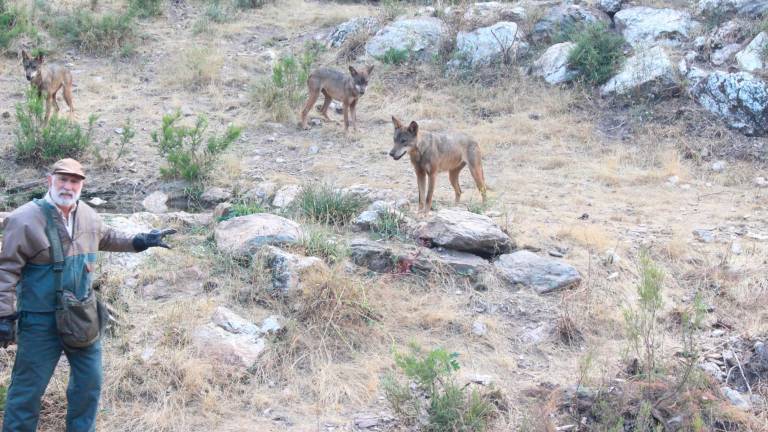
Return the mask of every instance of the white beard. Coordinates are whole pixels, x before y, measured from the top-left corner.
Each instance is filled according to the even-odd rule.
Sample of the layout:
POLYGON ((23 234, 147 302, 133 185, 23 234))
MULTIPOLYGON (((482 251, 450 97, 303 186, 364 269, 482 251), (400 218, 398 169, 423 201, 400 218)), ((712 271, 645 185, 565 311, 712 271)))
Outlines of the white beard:
POLYGON ((75 194, 71 197, 62 197, 59 190, 58 192, 53 185, 49 189, 49 193, 54 203, 59 206, 66 207, 72 206, 79 200, 80 196, 79 192, 75 194))

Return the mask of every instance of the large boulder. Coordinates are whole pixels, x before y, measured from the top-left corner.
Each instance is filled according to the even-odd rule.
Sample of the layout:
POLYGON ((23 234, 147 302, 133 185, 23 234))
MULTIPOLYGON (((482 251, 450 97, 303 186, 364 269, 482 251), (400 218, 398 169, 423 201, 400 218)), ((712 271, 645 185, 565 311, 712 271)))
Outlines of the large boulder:
POLYGON ((449 249, 467 252, 487 257, 506 253, 515 247, 514 241, 495 224, 489 217, 469 212, 462 209, 441 209, 416 230, 416 236, 428 246, 439 246, 449 249))
POLYGON ((705 15, 716 16, 726 14, 738 14, 747 17, 753 17, 757 15, 763 15, 768 13, 768 3, 764 0, 699 0, 697 8, 697 12, 705 15))
POLYGON ((764 32, 760 32, 742 51, 736 54, 736 60, 740 69, 749 72, 753 72, 759 70, 768 68, 768 33, 764 32))
POLYGON ((164 213, 168 211, 167 203, 169 199, 168 195, 161 191, 154 191, 142 200, 142 204, 143 208, 149 212, 154 213, 164 213))
POLYGON ((419 17, 408 19, 404 19, 396 21, 378 31, 366 44, 366 54, 377 58, 383 56, 389 49, 400 50, 406 50, 410 52, 412 58, 419 60, 430 60, 438 51, 442 44, 448 36, 448 28, 442 20, 431 17, 419 17))
POLYGON ((741 49, 741 44, 730 44, 722 47, 713 51, 710 55, 710 62, 716 66, 720 66, 730 61, 734 55, 738 53, 741 49))
POLYGON ((235 255, 249 255, 266 245, 281 245, 298 243, 301 237, 301 229, 297 223, 279 216, 267 213, 260 213, 237 217, 219 223, 215 229, 215 240, 218 249, 225 253, 235 255))
POLYGON ((529 251, 523 250, 509 254, 501 255, 494 265, 503 279, 515 286, 529 287, 542 294, 577 285, 581 282, 581 276, 575 268, 557 259, 539 256, 529 251))
POLYGON ((246 369, 252 367, 258 360, 265 348, 265 342, 263 338, 247 333, 231 333, 215 323, 209 323, 195 329, 192 333, 192 344, 202 355, 213 359, 226 365, 246 369))
POLYGON ((661 9, 646 7, 634 7, 618 11, 614 16, 615 27, 634 48, 643 45, 653 45, 659 43, 671 46, 676 46, 683 42, 687 41, 701 28, 701 24, 693 19, 689 12, 672 9, 661 9))
POLYGON ((276 192, 272 202, 272 206, 279 208, 286 208, 292 205, 295 200, 301 191, 301 186, 293 184, 284 186, 276 192))
POLYGON ((680 90, 680 82, 677 69, 661 46, 657 46, 643 50, 626 60, 618 74, 613 77, 600 88, 601 96, 635 96, 643 98, 659 98, 671 96, 678 94, 680 90))
POLYGON ((555 37, 562 33, 580 25, 587 24, 602 23, 609 27, 611 22, 610 17, 603 11, 588 6, 572 4, 564 4, 550 9, 542 19, 535 23, 531 36, 534 43, 544 43, 549 42, 555 37))
MULTIPOLYGON (((508 3, 503 3, 496 1, 489 1, 475 3, 467 8, 463 16, 464 23, 468 23, 470 27, 487 27, 501 21, 523 23, 527 20, 527 15, 524 7, 508 3)), ((450 14, 450 8, 446 8, 446 15, 450 14)))
MULTIPOLYGON (((101 273, 112 274, 122 274, 127 275, 132 273, 138 266, 151 259, 154 254, 158 253, 158 248, 151 248, 144 252, 140 253, 125 252, 101 254, 99 262, 99 269, 101 273)), ((154 227, 145 220, 146 213, 138 213, 130 215, 101 214, 104 223, 111 228, 125 236, 132 236, 144 232, 148 232, 154 227)))
POLYGON ((575 44, 571 42, 562 42, 554 45, 548 48, 534 63, 532 69, 533 75, 543 78, 547 83, 554 85, 564 83, 575 79, 578 75, 578 71, 570 68, 568 62, 568 58, 575 44))
POLYGON ((363 32, 370 33, 376 30, 380 23, 379 19, 374 17, 357 17, 337 25, 328 37, 327 42, 330 47, 338 48, 351 36, 359 32, 363 32))
POLYGON ((513 22, 500 22, 488 27, 480 28, 470 32, 458 32, 454 56, 457 58, 451 62, 453 66, 464 66, 473 67, 486 66, 494 63, 512 61, 528 51, 528 45, 524 40, 525 36, 517 24, 513 22))
POLYGON ((266 246, 261 252, 264 259, 264 264, 271 277, 271 293, 275 295, 286 296, 290 296, 300 291, 302 287, 301 282, 306 275, 311 272, 325 272, 330 271, 323 260, 317 257, 308 257, 290 253, 273 246, 266 246))
POLYGON ((735 129, 749 136, 765 136, 768 132, 768 84, 764 81, 749 73, 744 72, 730 73, 714 71, 705 78, 697 80, 689 91, 698 103, 711 112, 723 119, 730 128, 735 129))
POLYGON ((706 39, 706 45, 712 50, 716 50, 732 44, 742 44, 750 35, 750 29, 741 20, 729 20, 713 30, 706 39))
POLYGON ((597 8, 610 15, 612 15, 616 13, 620 10, 622 6, 623 0, 597 0, 597 8))
POLYGON ((211 318, 212 322, 223 329, 230 333, 237 334, 244 334, 257 336, 261 334, 261 328, 255 324, 241 317, 231 310, 223 306, 219 306, 214 311, 211 318))

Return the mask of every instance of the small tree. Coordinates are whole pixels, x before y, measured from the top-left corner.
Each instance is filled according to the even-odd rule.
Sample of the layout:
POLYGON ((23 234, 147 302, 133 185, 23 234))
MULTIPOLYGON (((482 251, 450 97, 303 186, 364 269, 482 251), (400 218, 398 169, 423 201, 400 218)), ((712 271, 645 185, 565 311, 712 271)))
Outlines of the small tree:
POLYGON ((579 71, 583 81, 593 85, 600 85, 609 79, 619 67, 624 58, 623 47, 625 41, 622 36, 612 32, 602 23, 588 25, 580 29, 568 33, 575 44, 568 57, 568 62, 570 67, 579 71))
POLYGON ((194 128, 177 124, 182 115, 179 111, 174 114, 163 116, 161 127, 159 131, 152 132, 151 136, 160 153, 166 160, 167 166, 161 168, 161 174, 166 177, 181 178, 193 183, 203 180, 209 177, 218 158, 241 134, 241 128, 230 125, 222 136, 213 135, 207 136, 208 120, 203 116, 198 116, 194 128))

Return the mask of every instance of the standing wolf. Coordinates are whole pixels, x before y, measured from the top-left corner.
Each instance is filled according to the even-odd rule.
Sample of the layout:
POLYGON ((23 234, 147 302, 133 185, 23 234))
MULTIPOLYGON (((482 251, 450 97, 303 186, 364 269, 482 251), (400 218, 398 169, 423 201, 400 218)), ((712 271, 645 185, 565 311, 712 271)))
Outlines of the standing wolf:
POLYGON ((321 93, 326 97, 320 111, 324 119, 330 121, 327 112, 332 100, 337 100, 342 103, 345 128, 345 133, 349 127, 349 117, 351 116, 354 130, 357 131, 356 112, 356 106, 359 99, 365 92, 374 66, 371 65, 360 71, 356 70, 353 66, 349 66, 350 75, 348 76, 337 70, 326 68, 317 69, 310 74, 307 82, 309 94, 308 99, 301 113, 301 125, 303 129, 308 129, 307 118, 309 112, 321 93))
POLYGON ((26 51, 22 49, 22 62, 25 72, 26 78, 37 91, 40 96, 45 98, 46 111, 45 116, 45 123, 49 120, 52 104, 58 114, 59 108, 56 98, 58 91, 63 88, 63 96, 69 108, 69 118, 71 119, 74 114, 74 109, 72 99, 72 76, 70 71, 64 66, 54 63, 48 64, 44 62, 44 58, 42 53, 35 57, 30 57, 26 51))
POLYGON ((469 166, 471 174, 482 197, 483 203, 486 203, 486 188, 479 145, 470 137, 462 133, 440 134, 420 131, 417 123, 413 120, 407 128, 393 115, 392 119, 394 126, 394 145, 389 154, 393 159, 398 160, 408 153, 416 173, 419 195, 419 211, 426 213, 430 212, 437 174, 448 170, 450 182, 455 192, 455 202, 460 203, 461 191, 458 179, 460 172, 465 166, 469 166), (428 190, 426 185, 427 175, 429 177, 428 190))

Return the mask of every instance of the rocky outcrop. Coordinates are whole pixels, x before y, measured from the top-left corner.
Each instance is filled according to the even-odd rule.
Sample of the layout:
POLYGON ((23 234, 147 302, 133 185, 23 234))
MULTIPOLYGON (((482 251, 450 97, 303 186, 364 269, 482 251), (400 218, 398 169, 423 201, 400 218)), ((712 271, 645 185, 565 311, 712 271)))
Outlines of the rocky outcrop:
POLYGON ((504 280, 514 286, 521 286, 533 289, 542 294, 578 285, 581 281, 581 276, 576 269, 564 262, 553 258, 542 257, 528 251, 523 250, 509 254, 501 255, 494 265, 504 280))
POLYGON ((430 219, 417 228, 416 237, 429 246, 439 246, 449 249, 466 252, 488 257, 508 252, 515 247, 514 241, 497 226, 489 217, 472 213, 462 209, 443 209, 434 214, 430 219))
POLYGON ((279 245, 296 243, 300 240, 301 232, 299 225, 292 221, 279 216, 267 213, 259 213, 250 215, 237 217, 219 223, 215 229, 215 239, 217 247, 223 253, 234 255, 251 255, 264 245, 279 245))
POLYGON ((554 7, 548 11, 544 17, 535 24, 531 36, 532 40, 536 43, 543 43, 550 42, 556 36, 572 28, 586 24, 603 23, 606 27, 610 26, 611 21, 609 16, 604 12, 592 7, 573 4, 566 4, 554 7))
POLYGON ((621 71, 601 87, 600 92, 602 96, 634 96, 640 98, 660 98, 677 95, 680 91, 680 86, 677 68, 671 61, 662 47, 656 46, 649 49, 643 50, 626 60, 622 67, 621 71))
POLYGON ((728 126, 750 136, 765 136, 768 132, 768 84, 755 76, 746 72, 730 73, 717 71, 695 81, 690 91, 695 100, 705 108, 725 121, 728 126))
POLYGON ((643 45, 663 44, 670 46, 676 46, 683 42, 687 41, 701 28, 701 24, 693 19, 689 12, 672 9, 661 9, 646 7, 634 7, 619 11, 614 17, 615 27, 634 48, 643 45))
POLYGON ((420 60, 429 60, 437 53, 442 43, 448 35, 448 29, 442 20, 430 17, 417 17, 419 18, 404 19, 396 21, 378 31, 366 44, 366 54, 377 58, 382 56, 389 50, 408 51, 413 59, 420 60))
POLYGON ((501 62, 506 63, 513 62, 518 56, 527 52, 529 46, 524 40, 525 36, 517 24, 513 22, 500 22, 489 27, 485 27, 469 32, 459 32, 457 36, 455 59, 450 64, 454 66, 479 67, 501 62))
POLYGON ((578 75, 578 71, 569 68, 568 57, 575 46, 573 42, 563 42, 549 47, 534 63, 532 69, 532 75, 543 78, 548 83, 554 85, 565 83, 575 79, 578 75))

